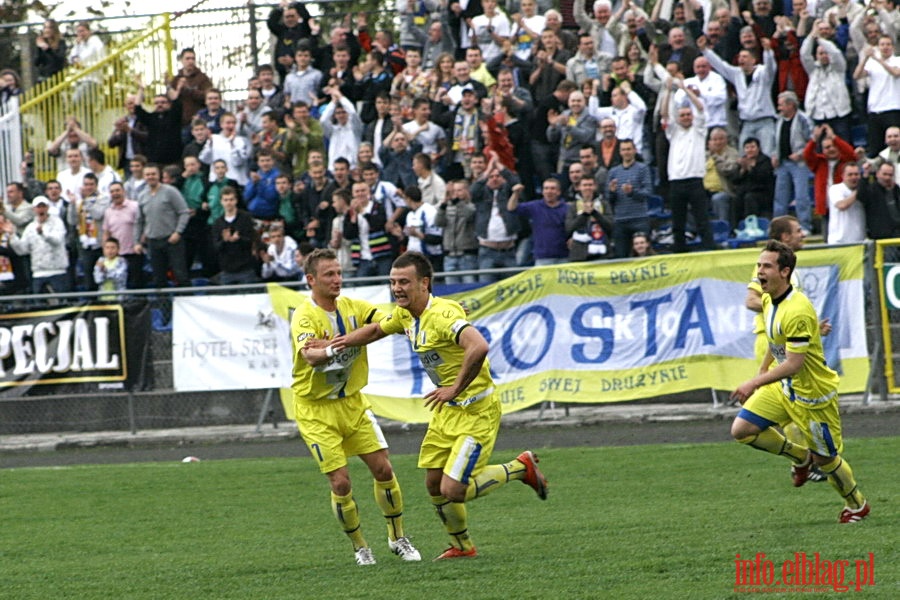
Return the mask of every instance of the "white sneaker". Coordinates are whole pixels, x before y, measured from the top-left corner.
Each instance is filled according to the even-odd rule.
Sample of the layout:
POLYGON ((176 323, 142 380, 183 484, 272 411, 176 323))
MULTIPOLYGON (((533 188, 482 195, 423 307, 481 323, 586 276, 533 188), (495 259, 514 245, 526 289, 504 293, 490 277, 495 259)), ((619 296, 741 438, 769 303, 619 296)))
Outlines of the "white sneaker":
POLYGON ((370 548, 368 547, 363 547, 355 550, 355 556, 357 564, 361 566, 366 565, 373 565, 377 563, 370 548))
POLYGON ((392 552, 400 557, 405 561, 420 561, 421 557, 419 552, 411 543, 407 537, 400 537, 395 541, 388 540, 389 546, 392 552))

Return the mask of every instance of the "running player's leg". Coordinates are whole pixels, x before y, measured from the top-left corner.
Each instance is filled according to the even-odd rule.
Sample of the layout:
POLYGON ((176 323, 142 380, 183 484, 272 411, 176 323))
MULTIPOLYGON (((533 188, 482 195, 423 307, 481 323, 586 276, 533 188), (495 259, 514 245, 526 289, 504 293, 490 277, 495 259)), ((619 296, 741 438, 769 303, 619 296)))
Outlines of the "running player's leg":
POLYGON ((808 462, 808 449, 804 446, 794 445, 772 426, 791 420, 782 403, 782 393, 779 381, 759 388, 746 401, 732 424, 731 433, 736 441, 773 454, 786 456, 795 464, 803 464, 808 462))

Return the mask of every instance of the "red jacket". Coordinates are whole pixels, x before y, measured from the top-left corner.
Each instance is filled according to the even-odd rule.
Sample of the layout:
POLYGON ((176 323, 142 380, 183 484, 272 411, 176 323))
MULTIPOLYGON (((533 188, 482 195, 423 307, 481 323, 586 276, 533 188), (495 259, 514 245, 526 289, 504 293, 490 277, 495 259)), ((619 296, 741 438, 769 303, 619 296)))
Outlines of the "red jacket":
MULTIPOLYGON (((814 183, 815 215, 828 215, 827 189, 829 168, 827 159, 822 153, 817 151, 817 144, 814 140, 810 140, 804 150, 804 159, 808 167, 815 175, 814 183)), ((836 135, 833 140, 839 152, 839 158, 834 170, 832 183, 841 183, 844 164, 857 161, 853 146, 836 135)))

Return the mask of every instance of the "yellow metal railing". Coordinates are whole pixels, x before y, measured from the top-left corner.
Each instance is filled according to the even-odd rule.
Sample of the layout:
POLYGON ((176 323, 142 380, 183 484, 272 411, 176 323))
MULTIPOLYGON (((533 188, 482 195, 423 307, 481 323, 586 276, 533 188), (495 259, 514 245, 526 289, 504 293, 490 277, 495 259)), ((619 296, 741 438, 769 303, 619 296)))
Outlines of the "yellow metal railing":
POLYGON ((113 129, 114 121, 125 114, 125 99, 127 94, 135 91, 135 78, 139 73, 150 89, 165 85, 166 73, 173 73, 173 45, 171 31, 170 15, 166 13, 152 20, 146 30, 109 50, 104 58, 84 68, 69 67, 23 94, 20 107, 24 148, 34 151, 36 177, 45 180, 53 178, 63 167, 63 162, 47 152, 47 147, 65 131, 67 122, 72 115, 80 122, 82 130, 95 139, 106 154, 108 164, 115 166, 118 158, 106 142, 113 129))

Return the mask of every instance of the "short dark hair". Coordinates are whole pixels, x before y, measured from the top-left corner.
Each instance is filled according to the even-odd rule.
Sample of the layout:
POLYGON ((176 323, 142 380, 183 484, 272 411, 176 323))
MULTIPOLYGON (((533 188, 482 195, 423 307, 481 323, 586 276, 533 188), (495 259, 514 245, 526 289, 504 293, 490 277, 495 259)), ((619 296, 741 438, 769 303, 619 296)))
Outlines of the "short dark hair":
POLYGON ((181 51, 178 56, 179 59, 182 59, 186 53, 191 53, 195 55, 196 57, 196 53, 193 47, 186 47, 181 50, 181 51))
POLYGON ((413 161, 419 161, 425 169, 430 171, 432 168, 432 161, 430 156, 425 153, 419 152, 413 156, 413 161))
POLYGON ((771 239, 767 242, 764 250, 768 252, 774 252, 778 254, 777 264, 778 263, 779 270, 789 268, 788 280, 796 267, 796 256, 793 250, 785 244, 777 240, 771 239))
POLYGON ((222 187, 219 194, 220 198, 226 195, 232 196, 239 197, 236 189, 231 186, 227 185, 222 187))
POLYGON ((99 148, 93 148, 88 151, 88 160, 94 160, 100 164, 105 166, 106 162, 105 153, 99 148))
POLYGON ((115 243, 117 247, 121 245, 118 239, 112 236, 108 236, 104 241, 103 244, 110 242, 115 243))
POLYGON ((408 251, 393 261, 392 268, 403 268, 413 266, 417 275, 420 279, 429 278, 429 292, 431 289, 431 281, 433 278, 433 266, 427 257, 423 253, 412 251, 408 251))
POLYGON ((757 145, 757 147, 761 148, 761 144, 759 139, 755 137, 749 137, 744 140, 742 146, 746 146, 749 143, 753 143, 757 145))
POLYGON ((87 180, 89 179, 93 180, 96 184, 98 182, 98 178, 97 177, 94 173, 90 172, 88 172, 83 176, 83 180, 87 180))

